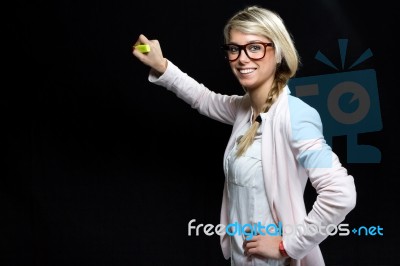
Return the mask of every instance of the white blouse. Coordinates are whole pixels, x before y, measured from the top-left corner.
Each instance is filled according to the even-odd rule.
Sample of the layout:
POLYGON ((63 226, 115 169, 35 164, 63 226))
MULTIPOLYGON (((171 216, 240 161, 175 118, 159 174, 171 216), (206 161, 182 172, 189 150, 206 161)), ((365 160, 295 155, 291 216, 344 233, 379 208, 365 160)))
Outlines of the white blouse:
MULTIPOLYGON (((261 157, 261 145, 262 123, 259 127, 253 143, 242 156, 236 158, 237 145, 240 138, 248 129, 251 125, 252 121, 249 117, 249 120, 244 127, 240 129, 239 133, 236 137, 237 141, 227 157, 225 165, 228 176, 229 217, 231 225, 237 223, 241 229, 245 224, 256 225, 259 223, 264 226, 274 223, 269 206, 267 198, 262 170, 261 157)), ((263 259, 254 257, 248 257, 244 255, 243 242, 245 237, 250 237, 243 234, 236 233, 230 237, 231 245, 231 265, 238 265, 277 266, 284 265, 284 260, 263 259)), ((261 114, 262 120, 265 119, 265 113, 261 114)))

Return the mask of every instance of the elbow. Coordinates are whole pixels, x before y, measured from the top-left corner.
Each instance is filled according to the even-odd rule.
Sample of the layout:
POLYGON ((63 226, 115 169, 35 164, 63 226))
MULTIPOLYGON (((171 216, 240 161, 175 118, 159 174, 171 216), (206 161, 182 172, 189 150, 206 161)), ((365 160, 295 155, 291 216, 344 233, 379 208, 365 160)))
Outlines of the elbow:
POLYGON ((343 206, 345 210, 346 213, 348 213, 354 209, 356 205, 357 199, 357 193, 353 182, 351 185, 347 186, 347 190, 346 188, 343 192, 343 206))
POLYGON ((349 198, 349 207, 348 205, 349 211, 350 211, 354 209, 356 205, 357 198, 357 194, 355 188, 352 192, 350 197, 349 198))

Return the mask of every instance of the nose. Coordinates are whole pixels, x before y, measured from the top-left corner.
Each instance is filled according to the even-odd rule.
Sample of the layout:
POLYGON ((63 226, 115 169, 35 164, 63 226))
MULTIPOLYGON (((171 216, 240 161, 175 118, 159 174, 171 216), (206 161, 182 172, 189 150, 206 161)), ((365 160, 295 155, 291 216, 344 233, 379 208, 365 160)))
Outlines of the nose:
POLYGON ((250 61, 250 58, 247 56, 247 52, 246 54, 245 48, 242 48, 240 51, 240 53, 238 59, 241 62, 246 62, 250 61))

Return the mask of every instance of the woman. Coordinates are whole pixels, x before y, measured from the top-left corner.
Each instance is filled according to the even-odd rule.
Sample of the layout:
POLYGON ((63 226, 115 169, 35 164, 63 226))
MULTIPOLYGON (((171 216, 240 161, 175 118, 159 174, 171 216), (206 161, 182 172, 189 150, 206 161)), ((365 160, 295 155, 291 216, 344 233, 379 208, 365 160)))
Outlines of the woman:
POLYGON ((216 120, 234 126, 224 154, 224 172, 226 177, 221 212, 221 224, 227 225, 233 223, 254 225, 251 238, 227 232, 221 236, 221 246, 225 259, 231 258, 232 265, 324 265, 323 257, 318 246, 355 206, 356 192, 353 178, 341 164, 337 156, 325 142, 322 132, 322 123, 316 110, 289 93, 288 80, 295 75, 299 64, 299 58, 292 39, 279 15, 272 11, 256 6, 251 6, 239 11, 230 18, 224 28, 225 43, 223 47, 233 73, 245 91, 244 95, 221 95, 210 90, 190 77, 163 56, 158 40, 149 40, 141 34, 135 44, 148 44, 151 50, 146 54, 134 49, 132 54, 151 68, 148 80, 170 90, 202 114, 216 120), (303 194, 308 178, 318 194, 311 211, 306 213, 303 194), (268 228, 264 225, 276 225, 268 228))

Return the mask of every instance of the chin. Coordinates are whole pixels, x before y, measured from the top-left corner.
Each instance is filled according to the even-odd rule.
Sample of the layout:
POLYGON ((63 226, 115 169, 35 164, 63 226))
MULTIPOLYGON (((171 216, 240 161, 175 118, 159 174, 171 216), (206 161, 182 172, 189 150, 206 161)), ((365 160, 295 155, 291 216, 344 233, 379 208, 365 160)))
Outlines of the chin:
POLYGON ((244 80, 239 80, 239 81, 242 86, 243 87, 247 90, 251 89, 250 90, 254 87, 254 83, 252 82, 248 82, 247 80, 247 82, 244 80))

